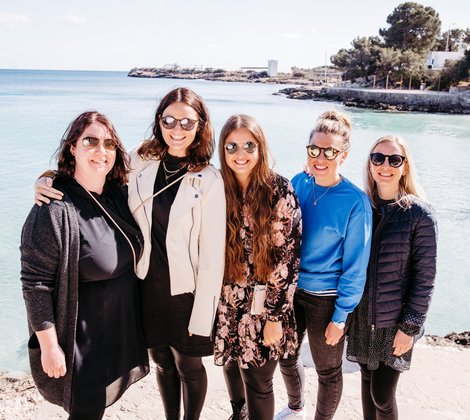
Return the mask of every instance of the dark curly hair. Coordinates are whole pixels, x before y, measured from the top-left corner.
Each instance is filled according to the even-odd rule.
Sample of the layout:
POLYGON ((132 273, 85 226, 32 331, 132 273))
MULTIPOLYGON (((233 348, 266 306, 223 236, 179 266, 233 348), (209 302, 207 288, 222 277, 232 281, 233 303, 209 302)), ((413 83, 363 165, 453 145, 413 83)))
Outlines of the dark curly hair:
POLYGON ((78 140, 88 126, 95 122, 104 126, 108 131, 111 138, 114 139, 117 145, 116 152, 116 158, 114 166, 107 175, 106 180, 123 186, 127 181, 127 176, 130 170, 129 161, 129 157, 123 146, 111 121, 104 115, 96 111, 88 111, 81 114, 74 120, 70 124, 62 137, 59 147, 55 153, 58 166, 56 175, 58 178, 66 176, 73 177, 75 172, 75 158, 71 152, 71 146, 76 144, 78 140))

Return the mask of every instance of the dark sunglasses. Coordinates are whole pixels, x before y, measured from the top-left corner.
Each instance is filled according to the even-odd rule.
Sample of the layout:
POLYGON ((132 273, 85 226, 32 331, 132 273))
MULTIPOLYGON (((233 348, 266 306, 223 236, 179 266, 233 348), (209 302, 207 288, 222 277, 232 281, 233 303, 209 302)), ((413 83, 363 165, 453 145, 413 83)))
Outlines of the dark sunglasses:
POLYGON ((166 115, 168 116, 162 116, 161 115, 160 120, 162 124, 165 129, 172 129, 176 126, 178 122, 183 130, 187 131, 191 131, 194 127, 198 120, 195 120, 187 118, 178 119, 172 116, 166 115))
MULTIPOLYGON (((248 153, 252 153, 256 150, 257 146, 258 145, 254 142, 250 141, 247 142, 240 145, 243 150, 248 153)), ((224 146, 227 153, 231 154, 235 154, 240 146, 233 142, 231 143, 226 143, 224 146)))
POLYGON ((308 155, 313 158, 317 158, 321 153, 323 150, 324 157, 328 160, 334 160, 342 151, 336 149, 332 147, 329 147, 325 148, 314 145, 308 145, 307 147, 306 145, 308 155))
MULTIPOLYGON (((88 149, 96 148, 98 147, 100 143, 100 139, 99 139, 95 137, 87 136, 82 139, 81 142, 83 146, 84 147, 88 149)), ((114 151, 118 147, 117 143, 115 139, 105 138, 107 139, 103 139, 103 142, 104 148, 110 151, 114 151)))
POLYGON ((399 168, 405 162, 406 158, 403 156, 396 154, 389 155, 385 155, 381 153, 375 152, 377 153, 371 153, 370 156, 370 160, 373 165, 378 166, 384 164, 386 157, 388 160, 388 162, 391 167, 395 168, 399 168))

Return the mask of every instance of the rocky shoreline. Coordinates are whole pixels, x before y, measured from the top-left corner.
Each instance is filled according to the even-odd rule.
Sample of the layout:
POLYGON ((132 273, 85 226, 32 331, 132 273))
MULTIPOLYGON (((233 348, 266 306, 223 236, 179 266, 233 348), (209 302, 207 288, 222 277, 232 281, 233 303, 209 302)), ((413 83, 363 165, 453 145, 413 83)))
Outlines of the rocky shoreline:
POLYGON ((156 78, 179 79, 216 81, 232 82, 255 83, 284 84, 307 85, 312 85, 317 82, 307 79, 303 79, 299 77, 295 77, 291 74, 284 73, 280 73, 275 77, 270 77, 266 71, 230 71, 222 69, 198 69, 190 68, 186 69, 178 68, 133 68, 128 72, 128 77, 147 78, 156 78))
POLYGON ((281 89, 278 93, 286 96, 291 99, 341 102, 346 106, 391 111, 407 111, 431 113, 470 114, 470 91, 452 93, 442 92, 395 90, 371 89, 366 89, 342 87, 312 87, 305 86, 281 89))
POLYGON ((336 85, 337 79, 325 79, 321 77, 306 77, 300 73, 280 73, 275 77, 270 77, 266 71, 228 71, 223 69, 201 68, 181 68, 177 66, 161 68, 134 68, 128 72, 128 77, 181 79, 252 83, 281 84, 288 84, 296 86, 282 89, 275 94, 284 95, 291 99, 342 102, 345 106, 390 111, 406 111, 432 113, 463 114, 470 114, 470 90, 454 93, 412 90, 356 88, 345 83, 343 87, 336 85))
MULTIPOLYGON (((428 335, 417 342, 411 371, 403 375, 398 392, 398 402, 404 418, 412 418, 425 417, 429 420, 462 418, 463 413, 468 413, 470 406, 468 401, 470 366, 470 330, 460 333, 452 333, 443 337, 428 335)), ((35 387, 30 375, 23 372, 0 373, 0 419, 63 419, 67 417, 63 410, 44 401, 35 387)), ((155 368, 153 365, 151 373, 128 390, 120 400, 106 410, 105 419, 163 419, 163 409, 156 385, 155 376, 155 368)), ((213 358, 209 356, 203 359, 209 378, 209 388, 202 417, 206 420, 219 420, 230 416, 230 406, 221 368, 214 365, 213 358)), ((361 419, 361 412, 359 395, 360 377, 357 365, 345 360, 343 366, 345 385, 342 401, 337 417, 343 419, 361 419)), ((313 413, 317 382, 307 343, 302 346, 302 361, 306 369, 306 398, 309 412, 313 413)), ((278 369, 275 376, 276 409, 286 404, 285 389, 278 369)))

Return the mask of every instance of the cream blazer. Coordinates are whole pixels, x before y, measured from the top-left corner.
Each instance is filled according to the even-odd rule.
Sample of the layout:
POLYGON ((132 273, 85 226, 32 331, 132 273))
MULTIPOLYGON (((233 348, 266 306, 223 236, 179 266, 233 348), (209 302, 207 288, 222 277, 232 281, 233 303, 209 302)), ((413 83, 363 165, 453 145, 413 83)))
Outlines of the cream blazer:
MULTIPOLYGON (((185 174, 170 210, 166 241, 169 265, 171 294, 175 295, 189 292, 194 294, 194 303, 188 329, 192 333, 203 336, 211 336, 224 275, 226 227, 226 204, 223 180, 219 171, 211 165, 198 172, 185 174)), ((148 200, 145 204, 139 207, 142 202, 153 194, 154 184, 160 161, 153 159, 144 161, 134 150, 130 152, 132 169, 129 178, 129 207, 144 236, 144 245, 143 254, 137 266, 137 274, 142 280, 146 277, 149 267, 152 243, 151 239, 153 199, 148 200)))

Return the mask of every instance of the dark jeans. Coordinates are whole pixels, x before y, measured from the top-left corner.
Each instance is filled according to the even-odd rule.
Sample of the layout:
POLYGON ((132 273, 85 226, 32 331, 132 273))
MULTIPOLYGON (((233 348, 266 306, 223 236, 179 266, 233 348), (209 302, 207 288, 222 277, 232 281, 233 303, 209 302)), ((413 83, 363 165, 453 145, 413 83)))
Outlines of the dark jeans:
MULTIPOLYGON (((343 387, 342 368, 342 357, 345 338, 344 334, 336 346, 326 345, 325 331, 334 313, 336 296, 314 296, 300 290, 295 293, 294 304, 299 340, 301 344, 306 332, 308 335, 309 345, 318 377, 318 387, 315 420, 332 419, 340 402, 343 387)), ((280 360, 280 367, 287 391, 289 400, 289 408, 294 409, 301 409, 304 405, 304 369, 299 357, 300 347, 296 356, 280 360)))
POLYGON ((199 419, 204 403, 207 390, 207 375, 201 357, 195 357, 183 355, 171 347, 159 347, 150 349, 149 352, 151 357, 157 365, 157 381, 164 407, 165 415, 168 420, 176 420, 180 418, 181 388, 183 393, 184 420, 195 420, 199 419))
POLYGON ((361 392, 363 412, 363 416, 364 420, 398 420, 398 412, 395 395, 400 372, 393 369, 380 362, 379 368, 375 370, 371 371, 367 369, 367 365, 360 364, 361 372, 361 392))
POLYGON ((263 420, 272 420, 274 416, 274 409, 275 405, 273 389, 273 377, 278 361, 271 358, 267 363, 260 367, 251 367, 247 369, 243 369, 239 368, 238 362, 234 360, 225 365, 223 368, 225 380, 230 399, 234 402, 238 402, 246 399, 249 417, 250 419, 263 420))

